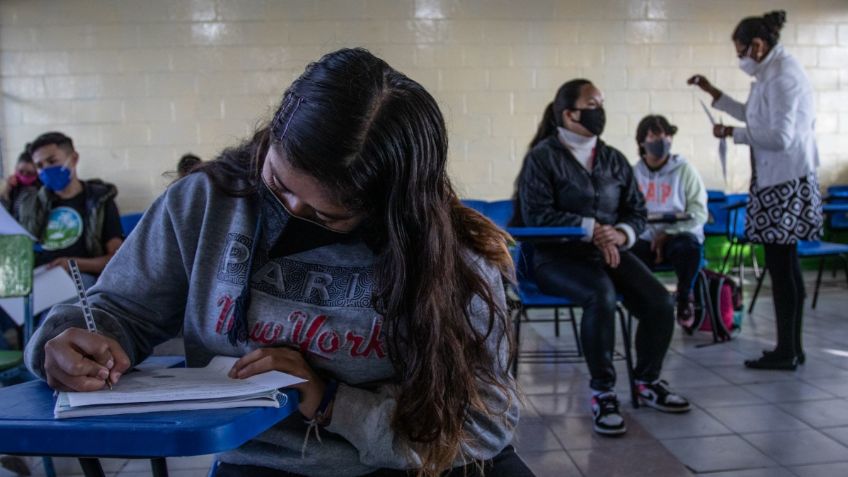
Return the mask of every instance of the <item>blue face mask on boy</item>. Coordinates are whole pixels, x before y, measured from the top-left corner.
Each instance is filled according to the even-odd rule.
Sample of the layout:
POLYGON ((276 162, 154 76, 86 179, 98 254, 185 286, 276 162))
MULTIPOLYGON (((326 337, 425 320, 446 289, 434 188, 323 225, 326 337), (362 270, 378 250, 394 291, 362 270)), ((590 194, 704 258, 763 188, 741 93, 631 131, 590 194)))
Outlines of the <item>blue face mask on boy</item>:
POLYGON ((46 188, 54 192, 57 192, 65 189, 69 185, 71 178, 71 171, 64 165, 58 165, 41 169, 38 175, 40 180, 46 188))

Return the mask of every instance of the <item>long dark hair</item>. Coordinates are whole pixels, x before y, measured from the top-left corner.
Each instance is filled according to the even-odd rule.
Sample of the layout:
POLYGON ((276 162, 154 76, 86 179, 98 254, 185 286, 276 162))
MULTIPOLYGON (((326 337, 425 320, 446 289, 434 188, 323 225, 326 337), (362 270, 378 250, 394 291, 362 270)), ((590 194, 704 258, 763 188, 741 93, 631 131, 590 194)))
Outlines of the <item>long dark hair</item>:
POLYGON ((272 121, 239 147, 225 150, 220 157, 199 167, 222 191, 235 197, 255 194, 262 164, 269 147, 279 147, 292 166, 316 178, 349 207, 364 213, 370 244, 376 253, 374 307, 386 319, 388 352, 397 372, 399 389, 391 427, 412 444, 422 458, 421 475, 437 475, 459 458, 462 446, 477 439, 463 430, 463 422, 470 414, 503 415, 507 409, 491 409, 476 384, 486 382, 509 394, 510 378, 505 364, 485 342, 495 338, 499 349, 513 350, 506 312, 497 302, 482 273, 466 252, 472 250, 497 266, 505 277, 512 274, 506 234, 480 215, 461 205, 446 173, 447 139, 444 119, 433 97, 419 84, 391 68, 387 63, 363 49, 344 49, 328 54, 313 64, 288 88, 272 121), (477 295, 489 309, 487 327, 475 326, 469 315, 470 302, 477 295))
POLYGON ((562 113, 566 110, 573 110, 584 86, 593 83, 586 79, 573 79, 563 84, 557 91, 554 100, 548 104, 544 111, 542 119, 537 128, 537 132, 531 141, 528 150, 532 150, 536 145, 548 137, 556 133, 557 127, 562 126, 562 113))
POLYGON ((768 12, 762 16, 744 18, 736 27, 732 35, 732 40, 736 41, 743 45, 750 45, 754 38, 761 38, 771 48, 775 46, 778 42, 782 28, 786 21, 786 12, 782 10, 768 12))
POLYGON ((640 158, 645 156, 645 151, 643 145, 649 131, 657 135, 663 133, 669 136, 673 136, 678 132, 678 127, 670 123, 667 118, 661 115, 648 115, 643 118, 637 126, 636 135, 636 140, 640 158))

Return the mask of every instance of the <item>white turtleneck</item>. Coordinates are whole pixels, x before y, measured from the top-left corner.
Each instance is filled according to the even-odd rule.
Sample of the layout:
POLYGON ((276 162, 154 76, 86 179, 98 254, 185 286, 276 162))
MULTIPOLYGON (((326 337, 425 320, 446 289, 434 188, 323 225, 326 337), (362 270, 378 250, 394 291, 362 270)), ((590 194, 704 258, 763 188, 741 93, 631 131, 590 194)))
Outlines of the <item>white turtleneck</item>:
MULTIPOLYGON (((558 140, 571 152, 574 157, 587 171, 591 173, 594 166, 595 149, 597 145, 597 136, 587 137, 576 133, 562 127, 558 127, 558 140)), ((619 223, 614 227, 624 233, 627 239, 625 244, 620 248, 626 250, 633 246, 636 240, 636 235, 634 230, 629 224, 619 223)), ((594 233, 595 217, 583 217, 581 227, 587 232, 583 239, 585 241, 591 241, 594 233)))
POLYGON ((594 151, 597 144, 597 136, 585 137, 562 127, 558 127, 558 139, 572 154, 585 169, 591 173, 593 164, 594 151))

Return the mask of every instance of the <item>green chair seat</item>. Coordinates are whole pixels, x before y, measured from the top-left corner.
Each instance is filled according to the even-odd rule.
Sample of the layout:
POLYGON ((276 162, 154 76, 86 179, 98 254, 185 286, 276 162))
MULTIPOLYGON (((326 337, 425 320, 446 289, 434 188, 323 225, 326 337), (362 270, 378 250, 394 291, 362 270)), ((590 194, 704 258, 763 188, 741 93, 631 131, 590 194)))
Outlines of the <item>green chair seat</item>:
POLYGON ((0 371, 3 371, 14 368, 23 364, 23 354, 21 351, 11 350, 0 350, 0 371))

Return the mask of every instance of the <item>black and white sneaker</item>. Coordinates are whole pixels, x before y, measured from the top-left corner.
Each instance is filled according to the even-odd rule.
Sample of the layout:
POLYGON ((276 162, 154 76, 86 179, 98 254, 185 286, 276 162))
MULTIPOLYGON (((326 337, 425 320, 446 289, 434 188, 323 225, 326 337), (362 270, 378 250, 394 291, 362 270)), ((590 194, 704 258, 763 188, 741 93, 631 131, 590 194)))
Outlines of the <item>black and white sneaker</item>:
POLYGON ((639 399, 640 403, 644 404, 664 412, 675 413, 688 412, 691 408, 689 401, 682 396, 673 392, 669 389, 668 384, 665 380, 658 380, 651 383, 641 383, 637 384, 639 399))
POLYGON ((615 392, 607 392, 602 394, 592 397, 593 427, 596 432, 603 435, 619 435, 626 432, 626 427, 623 416, 620 414, 619 405, 615 392))

